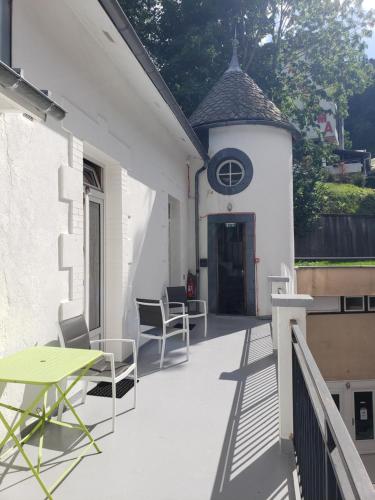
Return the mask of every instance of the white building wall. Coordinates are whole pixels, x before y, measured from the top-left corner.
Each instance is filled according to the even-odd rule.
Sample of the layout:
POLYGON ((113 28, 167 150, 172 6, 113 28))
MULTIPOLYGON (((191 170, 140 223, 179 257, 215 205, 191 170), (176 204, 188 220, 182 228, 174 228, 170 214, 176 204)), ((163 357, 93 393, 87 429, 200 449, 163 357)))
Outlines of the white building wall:
MULTIPOLYGON (((61 267, 62 256, 58 246, 62 234, 68 235, 70 228, 69 204, 60 199, 60 172, 62 167, 68 165, 70 144, 69 137, 63 131, 55 130, 37 121, 32 121, 20 114, 0 114, 0 320, 0 358, 22 349, 36 345, 50 344, 57 339, 60 303, 70 300, 72 292, 70 277, 71 269, 61 267)), ((23 393, 23 387, 9 385, 0 391, 8 403, 18 404, 21 400, 25 405, 32 396, 32 389, 23 393)))
MULTIPOLYGON (((226 148, 237 148, 246 153, 252 161, 254 171, 253 178, 249 186, 239 194, 227 196, 213 191, 208 182, 206 172, 200 176, 200 258, 207 258, 207 216, 211 214, 232 213, 254 213, 256 220, 255 235, 256 233, 255 254, 259 261, 256 265, 257 284, 257 315, 267 315, 271 313, 267 276, 272 275, 279 275, 284 267, 292 272, 294 259, 292 163, 292 139, 290 133, 280 128, 257 125, 232 125, 210 129, 209 144, 209 152, 210 158, 220 150, 226 148), (231 213, 227 209, 229 202, 232 206, 231 213)), ((208 299, 207 287, 208 289, 207 268, 200 268, 202 298, 208 299)))
MULTIPOLYGON (((13 12, 13 65, 24 69, 25 77, 41 88, 49 89, 54 99, 68 111, 62 127, 70 133, 71 152, 62 164, 68 168, 78 169, 80 178, 78 189, 82 189, 82 157, 86 156, 104 168, 106 225, 105 230, 106 321, 105 334, 112 337, 136 337, 134 302, 136 296, 160 298, 168 281, 168 195, 180 202, 181 227, 188 227, 187 196, 187 160, 197 153, 182 131, 175 118, 110 22, 103 13, 99 3, 79 3, 68 0, 36 1, 15 0, 13 12), (103 29, 108 30, 116 43, 112 45, 103 34, 103 29)), ((60 310, 43 288, 43 306, 49 318, 50 327, 45 329, 48 340, 56 338, 59 318, 70 317, 83 312, 84 292, 83 277, 83 210, 82 197, 59 202, 66 212, 71 210, 67 227, 57 234, 66 233, 55 240, 55 227, 52 232, 56 253, 58 239, 67 270, 59 271, 56 262, 55 275, 69 276, 66 293, 58 295, 62 304, 60 310)), ((181 230, 181 264, 180 283, 184 282, 187 269, 187 233, 181 230)), ((15 349, 22 347, 19 335, 14 334, 15 349)), ((40 145, 41 154, 51 146, 40 145)), ((49 155, 55 162, 54 148, 49 155)), ((38 276, 46 272, 41 266, 38 276)), ((41 334, 39 340, 42 344, 45 338, 41 334)), ((60 200, 56 190, 54 200, 60 200)), ((40 248, 33 248, 37 255, 40 248)))

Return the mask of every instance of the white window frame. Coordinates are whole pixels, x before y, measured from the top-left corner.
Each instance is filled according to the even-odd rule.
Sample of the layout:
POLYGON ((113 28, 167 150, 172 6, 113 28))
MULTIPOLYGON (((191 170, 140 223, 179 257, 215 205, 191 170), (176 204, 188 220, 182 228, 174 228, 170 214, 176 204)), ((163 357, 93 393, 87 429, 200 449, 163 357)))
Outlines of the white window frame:
POLYGON ((365 310, 365 297, 363 296, 344 296, 344 312, 364 312, 365 310), (348 309, 346 306, 346 300, 350 298, 361 298, 362 300, 362 308, 360 309, 348 309))
POLYGON ((374 307, 370 307, 370 298, 375 299, 375 295, 370 295, 367 297, 367 301, 368 311, 375 311, 375 305, 374 307))
POLYGON ((234 187, 240 184, 243 180, 245 176, 245 171, 244 167, 241 163, 241 162, 235 159, 227 159, 222 162, 219 165, 216 170, 216 178, 219 184, 220 184, 225 187, 234 187), (232 175, 238 176, 239 174, 238 173, 232 174, 232 170, 231 172, 232 167, 232 163, 235 164, 240 167, 241 172, 241 176, 238 181, 233 184, 232 181, 232 175), (224 165, 229 164, 229 173, 227 174, 220 174, 220 171, 224 165), (221 176, 229 176, 229 179, 230 183, 226 184, 221 180, 221 176))

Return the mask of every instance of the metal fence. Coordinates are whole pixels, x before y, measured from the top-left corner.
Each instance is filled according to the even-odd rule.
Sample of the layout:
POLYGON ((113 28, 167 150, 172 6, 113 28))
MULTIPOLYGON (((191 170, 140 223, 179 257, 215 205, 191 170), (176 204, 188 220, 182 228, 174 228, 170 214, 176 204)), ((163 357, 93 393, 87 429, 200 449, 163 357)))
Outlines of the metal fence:
POLYGON ((375 491, 366 470, 323 378, 310 351, 305 339, 298 325, 292 325, 292 333, 293 351, 292 355, 293 373, 293 416, 294 442, 302 496, 306 500, 324 500, 375 499, 375 491))

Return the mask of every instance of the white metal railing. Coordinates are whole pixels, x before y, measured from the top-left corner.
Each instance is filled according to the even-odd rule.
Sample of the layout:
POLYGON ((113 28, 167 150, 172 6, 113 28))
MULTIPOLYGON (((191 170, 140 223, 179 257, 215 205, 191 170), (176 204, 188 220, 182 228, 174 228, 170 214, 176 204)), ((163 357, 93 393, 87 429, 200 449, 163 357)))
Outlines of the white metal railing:
MULTIPOLYGON (((298 468, 300 484, 304 500, 375 499, 375 491, 361 459, 308 346, 306 339, 306 309, 313 299, 307 295, 288 294, 277 292, 272 294, 272 311, 277 315, 272 319, 274 344, 277 348, 279 397, 279 433, 281 444, 285 440, 293 440, 298 468)), ((270 281, 276 283, 275 277, 270 277, 270 281)))

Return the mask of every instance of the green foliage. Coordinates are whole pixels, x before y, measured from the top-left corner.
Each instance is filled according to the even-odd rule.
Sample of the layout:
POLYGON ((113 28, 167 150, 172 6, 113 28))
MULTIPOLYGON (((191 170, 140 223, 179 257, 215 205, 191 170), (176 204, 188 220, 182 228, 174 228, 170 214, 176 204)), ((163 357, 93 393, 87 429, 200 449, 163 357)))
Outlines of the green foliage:
POLYGON ((323 194, 320 186, 327 176, 322 164, 322 157, 330 158, 332 154, 330 146, 322 144, 315 144, 311 141, 301 140, 295 144, 294 155, 293 178, 294 200, 294 227, 296 235, 302 236, 313 229, 318 222, 320 217, 323 200, 323 194))
POLYGON ((322 204, 322 213, 331 214, 342 214, 371 215, 375 215, 375 191, 372 189, 358 187, 352 184, 324 183, 318 183, 318 189, 320 192, 322 204))
POLYGON ((236 26, 240 43, 240 57, 243 67, 286 114, 303 126, 314 125, 322 98, 337 103, 339 115, 346 116, 348 98, 355 93, 362 92, 369 81, 371 70, 364 53, 364 36, 369 35, 373 20, 372 12, 364 13, 361 0, 206 0, 119 0, 121 4, 161 71, 162 75, 185 112, 189 115, 195 108, 227 67, 231 52, 231 40, 236 26))
POLYGON ((332 260, 331 261, 327 260, 316 260, 312 261, 310 260, 306 261, 302 260, 295 260, 295 266, 298 267, 357 267, 375 267, 375 260, 352 260, 348 261, 332 260))

